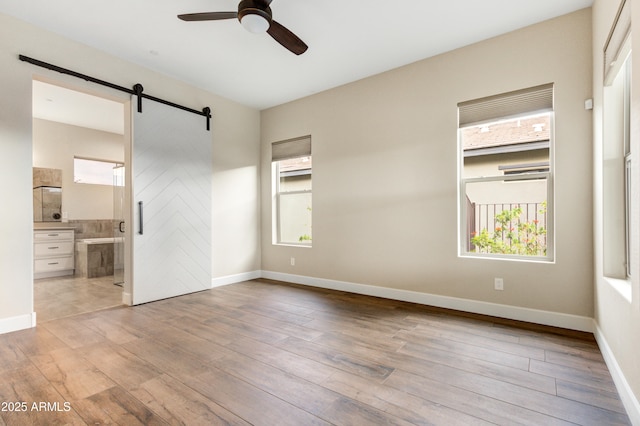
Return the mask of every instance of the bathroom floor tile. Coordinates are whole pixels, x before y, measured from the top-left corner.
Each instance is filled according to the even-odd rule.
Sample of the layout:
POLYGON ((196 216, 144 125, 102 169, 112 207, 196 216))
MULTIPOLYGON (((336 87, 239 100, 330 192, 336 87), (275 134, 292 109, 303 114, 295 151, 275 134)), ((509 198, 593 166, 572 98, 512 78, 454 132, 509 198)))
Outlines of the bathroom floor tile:
POLYGON ((34 280, 35 308, 38 323, 48 321, 82 313, 90 312, 116 306, 122 305, 122 288, 113 284, 113 276, 105 276, 107 277, 89 278, 63 277, 34 280))

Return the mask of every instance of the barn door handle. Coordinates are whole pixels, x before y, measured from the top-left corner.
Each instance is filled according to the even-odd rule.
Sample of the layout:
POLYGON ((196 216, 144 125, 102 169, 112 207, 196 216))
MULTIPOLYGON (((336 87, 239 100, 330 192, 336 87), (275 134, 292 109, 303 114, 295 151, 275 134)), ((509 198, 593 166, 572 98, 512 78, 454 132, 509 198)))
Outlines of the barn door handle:
POLYGON ((138 233, 141 235, 143 235, 143 202, 141 201, 138 202, 139 210, 139 229, 138 233))

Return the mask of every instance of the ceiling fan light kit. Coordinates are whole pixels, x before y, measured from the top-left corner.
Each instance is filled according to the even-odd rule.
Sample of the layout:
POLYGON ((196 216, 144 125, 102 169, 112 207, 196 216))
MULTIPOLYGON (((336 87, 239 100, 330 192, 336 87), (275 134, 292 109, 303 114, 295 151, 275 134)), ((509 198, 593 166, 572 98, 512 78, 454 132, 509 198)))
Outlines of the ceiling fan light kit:
POLYGON ((238 19, 244 28, 253 33, 261 33, 266 32, 275 40, 294 54, 299 55, 305 52, 309 48, 305 43, 288 29, 272 19, 272 12, 269 6, 272 0, 243 0, 239 3, 237 12, 213 12, 182 14, 177 17, 184 21, 206 21, 213 20, 238 19))
POLYGON ((248 31, 252 33, 263 33, 267 31, 270 26, 270 22, 262 16, 258 14, 247 14, 240 18, 240 21, 243 27, 248 31))

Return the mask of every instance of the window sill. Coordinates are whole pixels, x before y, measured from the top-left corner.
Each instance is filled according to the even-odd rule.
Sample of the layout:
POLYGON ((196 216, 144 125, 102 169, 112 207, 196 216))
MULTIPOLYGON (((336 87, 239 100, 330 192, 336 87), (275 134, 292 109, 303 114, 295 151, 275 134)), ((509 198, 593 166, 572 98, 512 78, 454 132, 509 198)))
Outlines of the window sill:
POLYGON ((292 247, 307 248, 312 248, 312 245, 308 244, 303 244, 285 243, 273 243, 274 246, 292 247))
POLYGON ((631 281, 627 280, 620 279, 608 277, 604 277, 604 281, 608 284, 622 296, 628 303, 632 303, 632 290, 631 281))
POLYGON ((504 255, 494 254, 484 254, 464 253, 459 254, 459 258, 474 259, 492 260, 505 261, 526 262, 529 263, 553 264, 555 263, 554 259, 545 257, 529 256, 504 255))

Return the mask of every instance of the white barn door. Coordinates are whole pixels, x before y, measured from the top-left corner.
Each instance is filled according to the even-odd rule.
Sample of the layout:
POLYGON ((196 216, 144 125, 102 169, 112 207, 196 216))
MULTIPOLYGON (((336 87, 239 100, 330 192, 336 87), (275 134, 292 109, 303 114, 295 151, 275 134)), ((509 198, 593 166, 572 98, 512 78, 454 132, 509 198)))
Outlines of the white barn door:
POLYGON ((132 301, 134 305, 204 290, 211 288, 211 193, 212 161, 211 132, 207 131, 204 117, 150 100, 144 99, 142 113, 132 112, 133 134, 131 163, 134 204, 133 263, 132 301))

